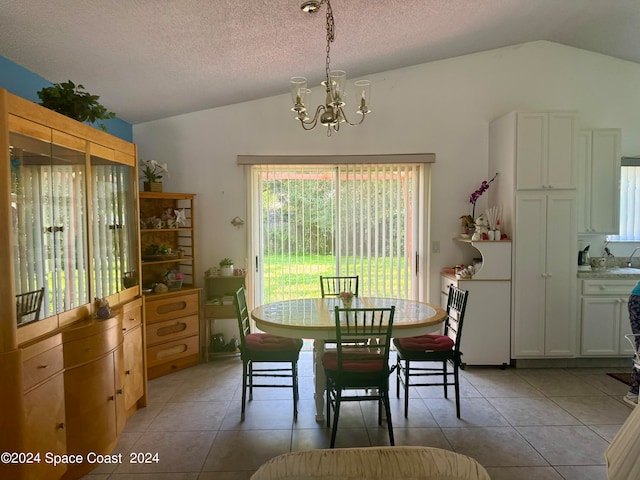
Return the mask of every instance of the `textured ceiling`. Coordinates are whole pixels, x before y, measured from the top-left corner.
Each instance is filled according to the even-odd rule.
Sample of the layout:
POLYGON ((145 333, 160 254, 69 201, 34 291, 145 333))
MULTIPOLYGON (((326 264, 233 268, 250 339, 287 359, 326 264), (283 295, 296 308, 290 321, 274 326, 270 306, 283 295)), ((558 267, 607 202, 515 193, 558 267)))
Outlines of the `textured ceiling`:
MULTIPOLYGON (((288 78, 294 75, 308 76, 310 86, 319 84, 323 76, 325 47, 324 8, 316 15, 301 13, 299 0, 0 0, 0 55, 55 83, 70 79, 85 86, 88 91, 101 97, 100 102, 132 124, 288 92, 288 78)), ((640 63, 640 0, 332 0, 337 35, 332 47, 332 67, 346 70, 349 78, 535 40, 547 40, 640 63)))

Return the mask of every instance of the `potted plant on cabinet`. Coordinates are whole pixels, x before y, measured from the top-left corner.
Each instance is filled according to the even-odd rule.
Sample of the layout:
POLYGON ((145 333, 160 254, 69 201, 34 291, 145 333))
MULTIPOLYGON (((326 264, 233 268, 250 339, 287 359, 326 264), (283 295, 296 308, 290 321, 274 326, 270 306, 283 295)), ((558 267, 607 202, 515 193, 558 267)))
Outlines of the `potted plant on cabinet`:
MULTIPOLYGON (((105 107, 98 102, 99 96, 91 94, 83 90, 84 86, 80 84, 76 85, 70 79, 67 82, 55 83, 52 86, 43 88, 36 93, 41 100, 40 105, 74 119, 83 122, 89 122, 93 123, 97 120, 106 120, 115 118, 116 114, 107 110, 105 107)), ((99 126, 103 131, 107 131, 106 126, 100 122, 99 126)))
POLYGON ((234 271, 234 267, 233 260, 229 258, 224 258, 219 262, 220 270, 220 275, 223 276, 233 276, 234 271))

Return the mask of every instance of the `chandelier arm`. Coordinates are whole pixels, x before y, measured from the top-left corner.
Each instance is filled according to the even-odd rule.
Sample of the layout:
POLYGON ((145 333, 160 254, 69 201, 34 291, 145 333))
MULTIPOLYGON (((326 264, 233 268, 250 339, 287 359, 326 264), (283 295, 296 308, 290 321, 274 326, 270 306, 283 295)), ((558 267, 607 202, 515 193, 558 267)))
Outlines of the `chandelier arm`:
POLYGON ((362 115, 359 122, 355 122, 355 123, 350 122, 346 115, 346 114, 341 106, 337 107, 337 108, 340 114, 345 121, 345 122, 351 126, 357 126, 363 123, 366 113, 362 113, 362 115))
POLYGON ((318 121, 321 111, 324 111, 325 109, 324 105, 319 105, 315 112, 315 113, 312 119, 305 121, 304 118, 297 118, 299 119, 302 126, 305 130, 309 130, 314 129, 318 121))

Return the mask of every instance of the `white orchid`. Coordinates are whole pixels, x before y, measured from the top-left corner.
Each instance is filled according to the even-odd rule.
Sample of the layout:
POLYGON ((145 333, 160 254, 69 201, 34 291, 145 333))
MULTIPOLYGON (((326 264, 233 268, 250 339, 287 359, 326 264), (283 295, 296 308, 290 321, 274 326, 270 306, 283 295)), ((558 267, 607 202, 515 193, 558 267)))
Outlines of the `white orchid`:
POLYGON ((146 181, 151 182, 157 182, 162 179, 165 173, 169 178, 169 173, 168 168, 166 163, 162 164, 154 160, 142 160, 140 163, 140 168, 143 175, 146 181))

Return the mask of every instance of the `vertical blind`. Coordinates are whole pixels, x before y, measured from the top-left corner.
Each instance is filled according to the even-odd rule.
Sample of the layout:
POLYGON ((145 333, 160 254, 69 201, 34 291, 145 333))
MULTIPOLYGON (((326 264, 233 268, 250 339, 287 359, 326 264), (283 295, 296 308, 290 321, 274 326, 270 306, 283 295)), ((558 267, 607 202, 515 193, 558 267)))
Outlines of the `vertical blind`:
POLYGON ((262 287, 262 303, 294 298, 317 297, 319 293, 319 275, 360 275, 360 295, 405 298, 416 298, 414 261, 418 246, 421 212, 419 189, 424 165, 415 164, 358 164, 313 166, 265 165, 253 167, 254 199, 258 204, 254 208, 260 218, 259 225, 254 224, 259 231, 259 251, 257 289, 262 287))
POLYGON ((640 157, 623 157, 621 164, 620 213, 620 234, 608 236, 608 240, 629 241, 640 241, 640 157))

